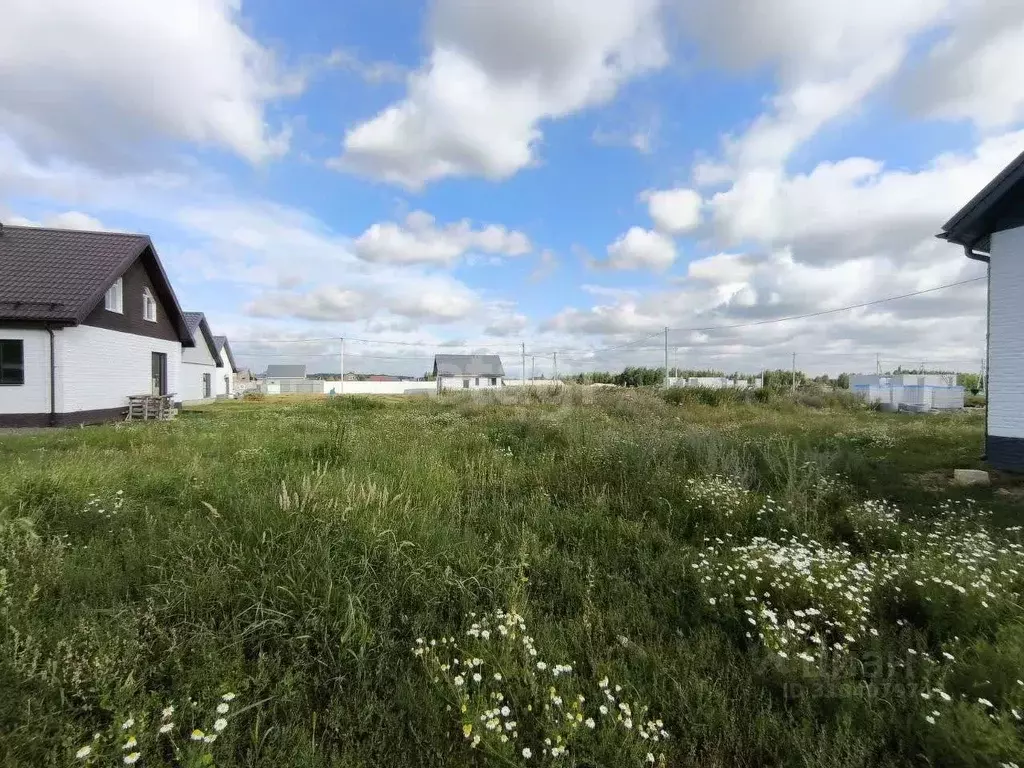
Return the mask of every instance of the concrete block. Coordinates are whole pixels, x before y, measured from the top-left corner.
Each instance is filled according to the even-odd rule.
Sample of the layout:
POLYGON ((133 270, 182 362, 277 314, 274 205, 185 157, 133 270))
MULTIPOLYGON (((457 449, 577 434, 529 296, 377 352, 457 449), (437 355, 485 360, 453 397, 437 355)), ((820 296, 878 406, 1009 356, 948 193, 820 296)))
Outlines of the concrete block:
POLYGON ((964 486, 989 486, 991 481, 988 472, 983 470, 963 469, 956 469, 954 472, 953 482, 957 485, 964 486))

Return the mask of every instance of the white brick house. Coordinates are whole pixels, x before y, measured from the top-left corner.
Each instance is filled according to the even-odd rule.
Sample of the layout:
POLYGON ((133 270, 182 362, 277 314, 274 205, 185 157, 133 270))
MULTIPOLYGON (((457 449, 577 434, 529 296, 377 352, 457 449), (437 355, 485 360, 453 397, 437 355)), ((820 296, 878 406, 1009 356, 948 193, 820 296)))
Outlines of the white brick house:
POLYGON ((200 312, 184 312, 186 324, 194 344, 192 347, 182 347, 182 362, 180 399, 185 404, 212 401, 217 395, 218 382, 223 388, 221 377, 223 366, 214 338, 204 314, 200 312))
POLYGON ((505 374, 499 355, 435 355, 433 370, 438 393, 444 390, 463 390, 494 389, 503 387, 505 374))
POLYGON ((945 225, 939 237, 963 247, 966 257, 988 264, 988 358, 986 450, 987 460, 994 468, 1024 472, 1024 153, 1022 153, 945 225))
POLYGON ((122 418, 130 395, 153 394, 181 395, 182 346, 193 346, 180 307, 149 238, 143 235, 0 226, 0 427, 66 425, 100 422, 122 418))

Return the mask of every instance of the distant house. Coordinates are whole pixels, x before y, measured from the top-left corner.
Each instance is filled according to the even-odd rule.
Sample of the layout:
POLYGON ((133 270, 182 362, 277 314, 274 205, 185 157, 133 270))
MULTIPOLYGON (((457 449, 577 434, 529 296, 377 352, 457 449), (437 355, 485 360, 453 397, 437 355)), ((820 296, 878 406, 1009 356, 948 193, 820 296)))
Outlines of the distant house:
POLYGON ((966 257, 988 264, 988 359, 986 451, 988 462, 997 469, 1024 471, 1024 330, 1024 153, 1022 153, 944 225, 939 237, 963 247, 966 257))
POLYGON ((226 336, 213 336, 221 366, 215 388, 215 394, 219 397, 225 396, 230 397, 236 393, 236 375, 239 374, 228 340, 226 336))
POLYGON ((179 304, 148 235, 62 230, 0 225, 0 426, 35 426, 95 423, 123 418, 129 396, 146 394, 181 395, 182 348, 195 345, 179 304))
POLYGON ((182 348, 182 358, 180 396, 182 403, 210 401, 216 397, 216 383, 223 365, 216 347, 216 343, 204 314, 200 312, 184 312, 186 324, 195 346, 182 348))
POLYGON ((306 378, 306 365, 269 365, 263 380, 263 391, 269 394, 323 393, 323 386, 320 380, 306 378))
POLYGON ((438 391, 449 389, 491 389, 503 387, 505 374, 499 355, 436 355, 434 359, 433 373, 438 391))

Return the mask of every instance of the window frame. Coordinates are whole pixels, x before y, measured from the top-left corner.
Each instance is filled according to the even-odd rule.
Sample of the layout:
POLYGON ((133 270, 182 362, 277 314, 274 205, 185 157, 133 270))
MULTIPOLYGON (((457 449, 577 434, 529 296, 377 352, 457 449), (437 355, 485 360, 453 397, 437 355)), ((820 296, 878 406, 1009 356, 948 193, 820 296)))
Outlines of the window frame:
POLYGON ((25 370, 24 339, 0 339, 0 386, 25 386, 25 370), (8 344, 17 345, 20 351, 20 380, 5 381, 4 373, 5 369, 3 347, 8 344))
POLYGON ((490 380, 490 384, 493 388, 493 386, 497 386, 497 377, 491 377, 490 380))
POLYGON ((155 297, 150 289, 147 287, 143 289, 143 319, 149 322, 157 323, 158 319, 157 303, 155 297), (150 306, 152 309, 152 317, 149 311, 150 306))
POLYGON ((470 383, 468 378, 463 378, 462 381, 462 387, 463 389, 467 389, 470 387, 470 383))
POLYGON ((123 303, 123 278, 119 277, 111 286, 104 295, 104 310, 120 314, 124 314, 123 303))

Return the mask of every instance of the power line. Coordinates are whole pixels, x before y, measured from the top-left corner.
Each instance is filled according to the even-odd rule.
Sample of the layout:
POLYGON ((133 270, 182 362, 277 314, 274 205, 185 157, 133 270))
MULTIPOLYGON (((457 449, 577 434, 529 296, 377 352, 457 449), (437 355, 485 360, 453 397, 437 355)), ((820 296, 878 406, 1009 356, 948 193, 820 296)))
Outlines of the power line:
MULTIPOLYGON (((753 327, 825 316, 932 293, 988 279, 983 276, 945 284, 931 288, 840 307, 778 318, 713 326, 678 328, 668 328, 669 332, 705 332, 753 327)), ((456 344, 449 342, 413 342, 358 338, 345 336, 345 340, 357 343, 399 346, 447 348, 476 347, 492 350, 517 348, 509 343, 498 344, 467 342, 456 344)), ((661 335, 662 331, 657 331, 628 342, 611 346, 580 350, 577 354, 587 357, 577 357, 571 352, 564 360, 582 362, 591 357, 628 348, 639 350, 648 349, 660 349, 661 345, 646 347, 637 346, 649 339, 661 335)), ((289 343, 339 342, 342 336, 330 337, 291 339, 258 339, 236 340, 234 344, 267 344, 272 345, 289 343)), ((275 356, 271 353, 249 353, 241 352, 239 356, 275 356)), ((678 348, 701 349, 699 345, 677 345, 678 348)), ((542 350, 531 350, 531 353, 542 356, 551 352, 542 350)))
POLYGON ((690 328, 670 329, 670 331, 697 332, 742 328, 816 317, 852 310, 931 293, 987 279, 987 277, 982 276, 909 293, 884 298, 847 306, 797 315, 752 322, 699 328, 690 328))

